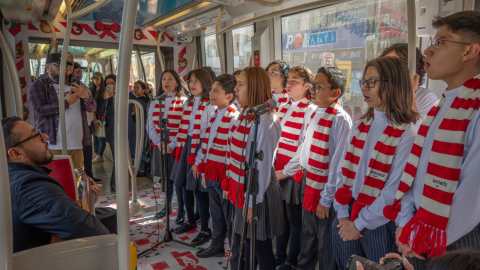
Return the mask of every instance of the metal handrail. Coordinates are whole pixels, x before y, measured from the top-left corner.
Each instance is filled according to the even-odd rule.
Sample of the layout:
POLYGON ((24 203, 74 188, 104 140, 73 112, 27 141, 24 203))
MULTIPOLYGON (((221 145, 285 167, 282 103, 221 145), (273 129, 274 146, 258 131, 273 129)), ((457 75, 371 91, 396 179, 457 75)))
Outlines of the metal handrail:
POLYGON ((159 33, 157 39, 157 53, 159 60, 162 71, 163 73, 165 70, 165 66, 163 56, 160 49, 161 45, 161 37, 164 32, 164 29, 161 29, 159 33))
MULTIPOLYGON (((106 4, 110 0, 100 0, 89 6, 81 10, 74 13, 72 11, 71 5, 69 0, 64 0, 66 8, 67 14, 67 25, 65 29, 65 36, 63 41, 62 56, 66 56, 68 52, 68 49, 73 22, 74 19, 85 15, 92 12, 106 4)), ((67 138, 66 134, 65 111, 65 98, 64 93, 66 73, 66 61, 61 61, 60 66, 59 91, 58 95, 59 103, 59 123, 61 131, 62 145, 62 154, 65 155, 67 154, 67 138)))
MULTIPOLYGON (((0 216, 2 217, 0 220, 0 265, 2 269, 9 270, 13 270, 13 236, 12 213, 11 202, 10 185, 7 160, 5 153, 6 153, 5 144, 0 142, 0 151, 2 154, 0 157, 0 200, 2 200, 0 204, 0 216)), ((0 132, 0 141, 5 141, 4 139, 3 128, 0 132)), ((1 51, 5 51, 4 49, 1 51)))
POLYGON ((3 34, 0 29, 0 46, 7 65, 8 72, 12 82, 15 105, 15 111, 17 116, 23 119, 23 112, 22 97, 20 85, 19 75, 16 66, 16 62, 13 56, 13 51, 10 47, 3 34))
POLYGON ((247 0, 248 2, 252 2, 263 5, 263 6, 274 7, 278 6, 283 4, 284 0, 278 0, 275 2, 266 1, 262 0, 247 0))
POLYGON ((115 167, 115 172, 117 183, 117 214, 118 248, 119 270, 129 270, 130 266, 130 229, 128 203, 129 199, 128 180, 128 170, 125 165, 129 156, 129 151, 124 146, 128 144, 127 131, 128 126, 127 121, 127 117, 131 117, 131 113, 127 109, 129 92, 127 91, 130 77, 130 67, 132 58, 133 40, 137 12, 138 0, 127 0, 124 5, 119 43, 119 51, 117 81, 117 90, 115 100, 116 113, 114 127, 115 139, 114 144, 115 162, 120 165, 115 167))
MULTIPOLYGON (((52 36, 52 40, 53 38, 56 42, 57 40, 56 35, 55 28, 52 23, 46 12, 44 12, 44 16, 51 30, 52 36)), ((51 48, 51 53, 55 53, 57 52, 57 48, 56 47, 52 47, 54 48, 51 48)))
POLYGON ((220 62, 222 74, 224 74, 226 71, 225 63, 222 61, 226 59, 223 57, 224 53, 223 46, 221 46, 221 34, 223 34, 224 33, 220 33, 220 26, 221 18, 223 14, 225 7, 226 6, 222 5, 219 11, 216 22, 216 38, 217 48, 219 55, 220 62))
POLYGON ((129 100, 129 104, 134 104, 136 111, 135 115, 136 119, 136 136, 135 155, 133 165, 129 159, 128 166, 131 177, 132 196, 132 200, 129 206, 131 216, 136 216, 144 214, 144 211, 141 207, 137 200, 137 174, 141 160, 142 154, 143 153, 145 133, 144 114, 143 106, 138 101, 134 100, 129 100))
POLYGON ((416 72, 416 17, 415 0, 407 0, 407 8, 408 30, 408 65, 409 71, 411 76, 415 76, 416 72))

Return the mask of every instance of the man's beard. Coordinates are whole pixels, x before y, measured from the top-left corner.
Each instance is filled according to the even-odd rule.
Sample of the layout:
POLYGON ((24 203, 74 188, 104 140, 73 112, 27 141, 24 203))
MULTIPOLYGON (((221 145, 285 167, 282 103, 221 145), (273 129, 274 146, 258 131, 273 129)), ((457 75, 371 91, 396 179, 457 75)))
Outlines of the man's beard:
POLYGON ((55 74, 51 71, 50 70, 49 75, 50 77, 53 81, 58 82, 59 82, 59 74, 55 74))
POLYGON ((45 166, 49 164, 53 159, 53 155, 51 151, 50 150, 40 153, 36 153, 27 149, 24 149, 25 153, 31 161, 35 166, 45 166))

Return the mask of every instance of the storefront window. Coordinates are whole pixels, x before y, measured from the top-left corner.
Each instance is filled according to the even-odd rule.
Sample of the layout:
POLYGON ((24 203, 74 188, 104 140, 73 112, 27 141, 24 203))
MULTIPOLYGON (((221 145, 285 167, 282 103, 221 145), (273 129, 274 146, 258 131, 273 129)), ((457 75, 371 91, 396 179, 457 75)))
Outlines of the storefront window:
POLYGON ((398 0, 357 0, 351 2, 282 17, 282 45, 283 59, 292 66, 299 65, 307 66, 314 74, 320 66, 335 66, 342 70, 347 77, 347 83, 346 92, 342 100, 345 109, 356 121, 368 107, 363 101, 362 92, 358 82, 362 77, 363 70, 367 61, 373 59, 385 48, 396 43, 407 42, 407 25, 406 2, 398 0))
POLYGON ((251 39, 254 34, 254 25, 249 25, 244 27, 232 30, 233 40, 234 66, 234 70, 244 69, 244 68, 248 67, 251 59, 251 39))
POLYGON ((220 58, 218 52, 218 50, 216 40, 216 36, 217 35, 213 34, 204 37, 205 57, 206 62, 206 66, 212 67, 216 74, 217 75, 221 74, 223 72, 221 71, 220 58))

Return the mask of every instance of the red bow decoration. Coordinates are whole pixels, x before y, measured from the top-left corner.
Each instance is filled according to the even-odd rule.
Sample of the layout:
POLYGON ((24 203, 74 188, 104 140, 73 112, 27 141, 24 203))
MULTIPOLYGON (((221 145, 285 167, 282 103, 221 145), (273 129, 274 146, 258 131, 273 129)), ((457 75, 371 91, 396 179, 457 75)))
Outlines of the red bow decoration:
POLYGON ((96 23, 95 21, 94 27, 96 31, 103 31, 103 32, 100 36, 99 34, 100 39, 102 39, 107 35, 115 40, 118 38, 111 32, 119 33, 120 31, 120 25, 116 23, 109 25, 97 21, 96 23))

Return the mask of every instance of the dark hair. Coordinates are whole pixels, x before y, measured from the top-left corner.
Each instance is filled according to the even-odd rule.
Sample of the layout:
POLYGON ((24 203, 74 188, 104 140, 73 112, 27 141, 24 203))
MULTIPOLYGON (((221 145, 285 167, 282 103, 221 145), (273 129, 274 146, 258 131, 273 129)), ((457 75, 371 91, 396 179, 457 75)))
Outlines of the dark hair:
POLYGON ((96 92, 96 99, 103 97, 104 94, 106 90, 106 88, 107 82, 106 84, 107 79, 112 79, 116 84, 116 76, 115 74, 111 74, 107 76, 106 76, 104 80, 102 78, 102 83, 103 87, 98 89, 100 90, 96 92))
POLYGON ((289 64, 282 60, 275 60, 271 62, 270 62, 266 68, 265 70, 268 71, 269 67, 273 65, 278 65, 280 69, 280 74, 283 78, 283 86, 285 89, 286 85, 286 80, 288 79, 288 75, 290 68, 289 64))
MULTIPOLYGON (((408 44, 406 43, 396 43, 398 44, 394 44, 389 47, 384 49, 379 56, 379 57, 383 57, 390 53, 390 52, 394 51, 399 57, 407 66, 408 68, 408 44)), ((419 48, 416 48, 416 74, 418 74, 419 78, 419 86, 423 84, 425 81, 425 76, 426 72, 424 69, 425 66, 424 57, 421 52, 419 48)))
POLYGON ((18 142, 21 137, 21 135, 17 133, 12 132, 13 129, 17 123, 17 122, 22 121, 22 119, 18 117, 14 116, 15 117, 8 117, 4 118, 1 120, 2 124, 2 129, 4 137, 5 142, 5 147, 7 160, 9 160, 8 151, 11 148, 18 142))
POLYGON ((142 87, 141 88, 145 90, 146 89, 146 85, 144 81, 142 80, 138 80, 133 84, 138 84, 142 87))
POLYGON ((339 89, 341 92, 339 96, 338 96, 336 100, 340 99, 344 94, 345 93, 346 81, 346 77, 344 73, 342 71, 335 67, 325 67, 323 66, 318 69, 317 74, 320 73, 324 74, 327 78, 328 83, 331 85, 331 90, 334 90, 339 89))
POLYGON ((102 97, 105 90, 105 85, 103 77, 101 77, 101 80, 98 91, 96 88, 96 86, 93 81, 93 76, 91 79, 91 83, 90 88, 91 94, 93 97, 97 97, 97 94, 100 92, 102 92, 102 97))
MULTIPOLYGON (((224 74, 217 76, 213 81, 213 82, 217 82, 222 88, 225 92, 225 94, 231 94, 235 95, 235 94, 234 90, 237 84, 237 82, 234 76, 229 74, 224 74)), ((235 102, 235 97, 230 100, 230 104, 233 104, 234 100, 235 102)))
POLYGON ((460 270, 480 270, 480 252, 477 250, 461 250, 459 251, 449 252, 444 255, 435 258, 430 261, 429 265, 429 269, 432 270, 453 270, 451 269, 460 270))
POLYGON ((235 76, 239 75, 243 70, 238 70, 234 71, 232 75, 235 76))
MULTIPOLYGON (((204 68, 200 68, 190 71, 187 76, 187 80, 190 80, 191 76, 195 75, 196 79, 199 80, 202 86, 202 90, 203 90, 201 98, 203 102, 203 98, 208 98, 211 87, 213 83, 212 78, 208 71, 204 68)), ((188 98, 188 102, 190 102, 194 99, 194 95, 192 95, 188 98)), ((188 87, 190 87, 189 84, 188 87)))
MULTIPOLYGON (((187 97, 187 90, 185 89, 188 89, 186 84, 184 80, 180 77, 176 71, 171 69, 167 69, 162 73, 161 80, 163 79, 164 74, 169 73, 173 76, 176 81, 178 85, 176 89, 175 88, 175 92, 181 96, 187 97)), ((156 94, 157 95, 161 95, 165 93, 165 92, 163 89, 163 87, 161 81, 156 94)))
MULTIPOLYGON (((247 97, 248 102, 247 107, 251 108, 266 102, 268 99, 272 98, 272 95, 270 85, 270 80, 267 72, 265 69, 258 67, 248 67, 244 69, 246 80, 247 91, 248 99, 247 97)), ((246 108, 244 107, 242 114, 245 112, 246 108)))
POLYGON ((436 29, 446 26, 450 31, 460 36, 466 40, 462 42, 476 43, 480 43, 480 11, 461 11, 444 17, 436 16, 432 22, 432 26, 436 29))
MULTIPOLYGON (((292 73, 292 72, 297 74, 302 78, 304 83, 308 83, 309 84, 313 82, 315 76, 308 67, 302 66, 296 66, 291 68, 288 74, 292 73)), ((310 87, 309 87, 306 92, 306 95, 309 99, 311 96, 310 87)))
MULTIPOLYGON (((392 124, 399 125, 412 122, 415 123, 418 115, 412 108, 413 99, 413 95, 410 76, 407 66, 399 59, 395 57, 379 57, 368 62, 364 68, 363 77, 365 77, 368 67, 374 67, 379 75, 379 90, 378 94, 381 100, 385 99, 385 110, 388 121, 392 124)), ((365 114, 360 118, 370 120, 374 112, 374 108, 369 108, 365 114)))
POLYGON ((204 69, 209 72, 210 76, 211 76, 212 80, 215 79, 216 75, 215 71, 210 67, 208 66, 204 66, 206 67, 201 67, 204 69))

